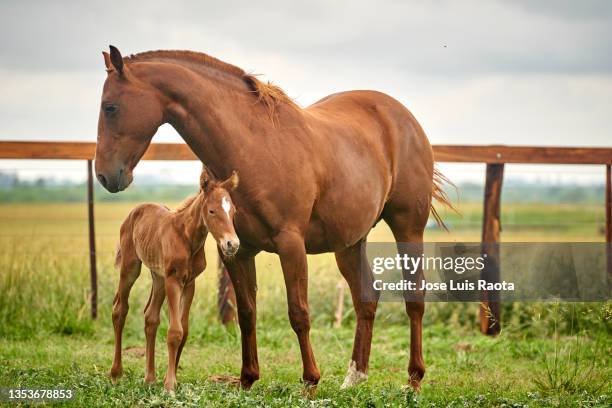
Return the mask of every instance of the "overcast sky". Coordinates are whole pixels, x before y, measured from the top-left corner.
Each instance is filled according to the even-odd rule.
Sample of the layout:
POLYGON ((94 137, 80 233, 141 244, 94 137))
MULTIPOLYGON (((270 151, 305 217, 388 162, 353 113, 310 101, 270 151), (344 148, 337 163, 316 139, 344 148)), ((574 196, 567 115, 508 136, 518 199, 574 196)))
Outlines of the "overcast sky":
MULTIPOLYGON (((0 139, 46 139, 95 140, 100 96, 105 74, 101 51, 113 44, 126 54, 155 49, 191 49, 207 53, 274 81, 303 107, 330 93, 352 89, 376 89, 387 93, 402 101, 415 115, 433 143, 476 144, 484 143, 507 144, 612 146, 612 2, 604 0, 496 1, 399 1, 234 1, 210 2, 185 0, 169 2, 141 1, 3 1, 0 6, 0 139)), ((180 140, 171 128, 163 127, 154 141, 180 140)))

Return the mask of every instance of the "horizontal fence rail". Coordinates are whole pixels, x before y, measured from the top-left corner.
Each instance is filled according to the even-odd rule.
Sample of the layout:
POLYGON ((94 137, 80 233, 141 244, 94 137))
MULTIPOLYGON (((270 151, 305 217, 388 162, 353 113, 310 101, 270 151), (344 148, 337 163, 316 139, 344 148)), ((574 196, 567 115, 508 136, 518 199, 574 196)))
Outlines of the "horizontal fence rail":
MULTIPOLYGON (((609 284, 612 284, 612 257, 610 251, 612 236, 612 148, 599 147, 546 147, 491 145, 433 145, 435 162, 462 163, 486 163, 485 190, 483 204, 482 239, 492 251, 489 264, 482 274, 499 278, 500 273, 499 248, 495 245, 500 241, 501 225, 501 194, 505 164, 552 164, 605 165, 605 229, 608 246, 607 267, 609 284)), ((96 144, 89 142, 1 141, 0 142, 0 159, 35 159, 80 160, 87 161, 89 237, 90 252, 91 292, 92 317, 96 318, 97 300, 97 286, 93 199, 93 180, 92 161, 94 160, 96 144)), ((144 160, 199 160, 185 143, 155 143, 150 145, 142 158, 144 160)), ((488 300, 498 298, 496 294, 484 291, 482 295, 482 302, 480 308, 480 329, 484 334, 495 335, 501 331, 501 316, 499 303, 488 300)), ((232 297, 231 288, 227 285, 219 288, 219 293, 228 298, 232 297)), ((222 304, 219 309, 225 311, 221 317, 223 322, 233 320, 222 304)), ((220 283, 229 281, 223 268, 220 272, 220 283)))
MULTIPOLYGON (((439 162, 472 163, 507 163, 552 164, 612 164, 612 148, 596 147, 543 147, 492 145, 433 145, 435 160, 439 162)), ((62 142, 0 141, 0 159, 45 159, 68 160, 94 160, 96 143, 88 142, 62 142)), ((154 143, 149 146, 142 160, 198 160, 195 155, 186 144, 176 143, 154 143)))

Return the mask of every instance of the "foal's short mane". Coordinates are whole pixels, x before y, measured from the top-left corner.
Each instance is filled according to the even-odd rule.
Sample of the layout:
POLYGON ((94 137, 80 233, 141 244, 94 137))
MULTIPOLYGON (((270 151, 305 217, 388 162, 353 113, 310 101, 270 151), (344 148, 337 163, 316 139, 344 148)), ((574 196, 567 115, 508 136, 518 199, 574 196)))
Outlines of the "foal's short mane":
POLYGON ((128 64, 134 62, 145 60, 171 60, 178 63, 183 62, 199 64, 220 71, 243 81, 247 86, 257 97, 257 101, 263 103, 266 107, 272 119, 275 117, 276 109, 278 104, 283 103, 294 109, 299 109, 298 105, 289 97, 285 93, 281 88, 269 82, 265 83, 257 79, 255 75, 246 73, 243 69, 220 60, 205 53, 182 50, 158 50, 154 51, 148 51, 124 57, 124 62, 128 64))
POLYGON ((196 199, 197 199, 198 195, 197 194, 188 197, 179 204, 174 211, 177 212, 181 212, 185 210, 191 206, 196 199))

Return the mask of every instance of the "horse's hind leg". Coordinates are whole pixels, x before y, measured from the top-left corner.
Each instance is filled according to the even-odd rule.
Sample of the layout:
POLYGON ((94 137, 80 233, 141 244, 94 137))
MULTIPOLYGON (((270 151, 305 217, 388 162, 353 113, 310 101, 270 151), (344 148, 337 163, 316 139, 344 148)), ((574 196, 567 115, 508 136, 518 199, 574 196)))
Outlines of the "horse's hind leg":
POLYGON ((122 333, 129 307, 128 299, 132 287, 140 273, 141 267, 141 263, 135 256, 131 256, 129 253, 123 252, 120 262, 120 278, 117 292, 114 298, 112 316, 115 338, 115 346, 113 363, 110 374, 112 381, 115 382, 123 374, 122 363, 122 333))
POLYGON ((160 323, 160 311, 165 298, 165 290, 164 279, 152 271, 152 285, 150 297, 144 311, 146 346, 146 358, 145 377, 144 381, 147 383, 152 383, 156 380, 155 363, 155 345, 157 329, 160 323))
MULTIPOLYGON (((391 229, 398 246, 398 252, 402 257, 405 253, 409 256, 421 256, 423 249, 423 234, 429 210, 417 211, 415 207, 410 211, 386 208, 382 215, 391 229)), ((422 321, 425 307, 424 292, 411 291, 405 303, 406 311, 410 319, 410 358, 408 367, 409 383, 414 389, 418 389, 426 371, 422 351, 422 321)), ((417 282, 417 287, 420 287, 420 283, 424 278, 421 264, 414 275, 404 269, 403 274, 404 279, 417 282)))
POLYGON ((347 374, 341 388, 347 388, 367 380, 368 365, 371 346, 373 327, 378 301, 378 294, 373 290, 372 281, 372 273, 366 258, 365 249, 365 239, 353 246, 335 253, 338 267, 349 285, 353 303, 357 318, 355 335, 352 356, 347 374))

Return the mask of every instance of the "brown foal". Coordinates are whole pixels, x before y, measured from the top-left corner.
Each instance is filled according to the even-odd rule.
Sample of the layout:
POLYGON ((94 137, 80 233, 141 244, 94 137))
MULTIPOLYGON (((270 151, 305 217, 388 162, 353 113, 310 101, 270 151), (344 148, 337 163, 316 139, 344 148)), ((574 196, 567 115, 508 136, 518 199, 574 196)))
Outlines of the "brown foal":
POLYGON ((160 310, 166 296, 168 297, 169 325, 167 341, 168 351, 168 368, 164 383, 166 389, 172 391, 176 384, 176 373, 181 353, 188 335, 189 312, 194 295, 195 279, 206 267, 204 245, 208 232, 212 234, 224 256, 231 257, 237 253, 240 244, 233 225, 235 209, 229 193, 238 186, 238 176, 236 172, 223 182, 214 181, 205 168, 200 178, 200 193, 184 201, 179 208, 173 211, 164 206, 156 204, 142 204, 132 210, 121 226, 120 241, 115 265, 120 268, 120 281, 114 301, 112 316, 115 334, 115 348, 114 359, 110 375, 114 382, 122 375, 122 333, 128 309, 128 300, 131 288, 139 275, 142 263, 150 269, 153 283, 150 296, 145 309, 146 363, 145 382, 152 383, 156 379, 154 358, 156 333, 160 322, 160 310))

